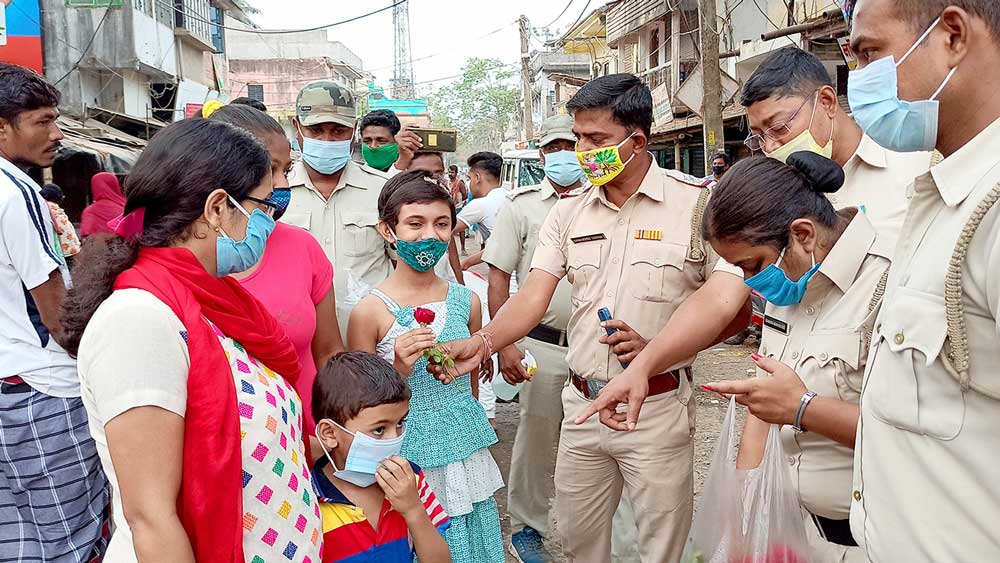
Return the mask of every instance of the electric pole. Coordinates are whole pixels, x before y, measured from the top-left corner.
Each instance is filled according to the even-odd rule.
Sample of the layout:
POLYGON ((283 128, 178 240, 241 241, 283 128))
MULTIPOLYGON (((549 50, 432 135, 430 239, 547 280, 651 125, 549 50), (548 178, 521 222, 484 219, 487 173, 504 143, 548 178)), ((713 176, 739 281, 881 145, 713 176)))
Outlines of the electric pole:
POLYGON ((532 98, 531 85, 529 45, 528 32, 528 21, 525 15, 521 15, 519 19, 520 40, 521 50, 521 67, 523 86, 523 96, 524 100, 523 111, 523 116, 525 141, 530 141, 533 136, 532 109, 532 98))
POLYGON ((713 155, 724 150, 725 145, 722 112, 722 98, 721 71, 719 63, 719 38, 717 30, 717 0, 700 0, 699 8, 700 24, 700 46, 703 83, 703 143, 705 155, 705 174, 709 174, 713 155))

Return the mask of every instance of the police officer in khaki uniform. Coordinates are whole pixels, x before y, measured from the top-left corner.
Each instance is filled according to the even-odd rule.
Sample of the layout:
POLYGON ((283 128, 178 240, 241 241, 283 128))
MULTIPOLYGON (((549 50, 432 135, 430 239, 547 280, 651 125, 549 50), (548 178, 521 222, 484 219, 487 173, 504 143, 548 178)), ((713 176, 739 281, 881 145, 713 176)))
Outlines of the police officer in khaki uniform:
POLYGON ((815 55, 796 47, 784 47, 771 53, 746 81, 741 92, 741 104, 746 108, 751 134, 745 141, 746 147, 782 161, 795 151, 812 150, 834 160, 844 169, 845 183, 837 192, 827 195, 836 208, 858 207, 865 213, 880 233, 896 237, 902 226, 908 202, 906 187, 914 177, 929 169, 930 152, 896 152, 881 147, 865 134, 840 105, 835 87, 825 66, 815 55))
POLYGON ((1000 520, 997 431, 1000 426, 1000 323, 1000 208, 1000 98, 997 94, 1000 59, 1000 11, 995 0, 901 2, 897 0, 864 0, 856 5, 851 44, 863 67, 849 81, 849 98, 857 120, 874 140, 915 151, 935 147, 945 158, 914 181, 908 214, 897 246, 880 315, 877 320, 861 400, 861 420, 857 437, 851 522, 854 535, 870 561, 1000 561, 1000 537, 994 523, 1000 520), (938 101, 901 107, 894 102, 898 99, 938 101), (876 119, 888 108, 888 119, 876 119))
POLYGON ((652 118, 652 100, 648 88, 633 75, 621 74, 600 77, 583 86, 566 107, 574 112, 578 154, 594 187, 575 197, 557 201, 541 229, 530 272, 521 290, 508 301, 489 325, 470 339, 447 343, 461 373, 492 353, 513 343, 539 324, 562 277, 567 277, 572 286, 572 309, 568 324, 570 383, 562 391, 564 413, 555 473, 557 523, 568 561, 601 562, 610 561, 612 516, 624 490, 634 506, 641 562, 654 563, 679 560, 690 525, 693 506, 693 448, 694 408, 689 369, 697 352, 746 326, 746 317, 732 321, 740 312, 747 312, 749 290, 733 271, 714 272, 718 259, 700 236, 700 212, 708 198, 700 186, 684 184, 658 167, 647 150, 652 118), (657 333, 685 300, 697 294, 699 314, 690 318, 679 350, 686 355, 648 380, 649 396, 643 412, 643 424, 628 434, 610 435, 595 419, 578 426, 573 420, 646 344, 645 338, 657 333), (607 307, 615 319, 602 324, 597 311, 607 307))
POLYGON ((716 189, 704 217, 709 241, 721 257, 742 268, 749 284, 771 301, 767 306, 759 355, 755 357, 761 370, 757 379, 713 383, 709 389, 735 396, 751 410, 742 434, 738 468, 752 468, 760 465, 771 423, 781 425, 780 438, 801 507, 813 561, 826 563, 861 562, 866 559, 851 535, 849 522, 855 437, 863 372, 867 360, 868 344, 886 282, 894 238, 877 233, 869 217, 854 207, 837 212, 825 194, 836 193, 844 179, 837 163, 809 151, 790 154, 787 165, 773 159, 759 157, 740 161, 716 189), (774 263, 790 281, 774 284, 759 284, 774 263), (788 288, 804 279, 803 291, 788 295, 788 288), (779 209, 767 203, 781 200, 779 209))
MULTIPOLYGON (((549 499, 547 491, 554 469, 562 415, 561 393, 568 376, 566 331, 571 309, 571 284, 564 278, 559 283, 542 320, 523 340, 500 351, 500 370, 509 383, 515 384, 526 380, 523 349, 529 350, 538 365, 538 370, 519 393, 520 419, 514 442, 508 484, 508 512, 510 516, 512 536, 511 548, 523 562, 550 561, 551 556, 542 543, 542 537, 549 537, 549 499)), ((540 184, 522 187, 509 193, 483 255, 483 261, 489 265, 489 307, 491 315, 495 315, 509 298, 511 276, 515 273, 519 287, 525 283, 537 243, 539 232, 549 212, 561 198, 570 197, 570 191, 580 187, 583 173, 576 158, 572 116, 556 115, 545 120, 540 126, 539 153, 547 176, 540 184)), ((626 506, 616 512, 614 525, 615 561, 621 563, 635 556, 635 524, 631 510, 626 506)))
MULTIPOLYGON (((298 95, 293 123, 302 152, 302 159, 294 165, 289 175, 291 201, 282 221, 308 230, 316 237, 334 266, 334 284, 338 318, 349 318, 350 313, 364 292, 387 278, 392 269, 389 250, 377 230, 377 200, 388 177, 384 172, 351 161, 352 143, 356 121, 355 97, 351 91, 334 82, 325 80, 308 83, 298 95)), ((346 333, 346 323, 342 323, 342 332, 346 333)))

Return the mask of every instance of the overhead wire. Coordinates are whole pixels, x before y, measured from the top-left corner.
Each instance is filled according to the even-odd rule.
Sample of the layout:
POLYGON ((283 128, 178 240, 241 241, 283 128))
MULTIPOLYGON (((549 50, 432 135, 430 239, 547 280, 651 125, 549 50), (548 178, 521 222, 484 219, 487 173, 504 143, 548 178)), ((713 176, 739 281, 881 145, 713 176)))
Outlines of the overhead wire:
POLYGON ((65 74, 53 83, 53 86, 57 86, 78 68, 81 63, 92 46, 103 25, 111 12, 111 8, 106 8, 104 14, 100 20, 85 48, 83 49, 79 58, 65 74))
POLYGON ((156 0, 156 2, 164 7, 167 7, 193 20, 208 24, 213 27, 237 32, 265 34, 282 34, 303 33, 325 29, 349 23, 378 14, 402 4, 409 0, 399 0, 387 6, 358 16, 335 22, 309 28, 286 30, 272 30, 249 28, 251 29, 225 26, 197 16, 185 10, 163 0, 156 0))
MULTIPOLYGON (((774 21, 771 20, 769 16, 764 9, 762 9, 757 0, 751 0, 757 9, 774 28, 775 30, 782 29, 782 26, 777 25, 774 21)), ((798 45, 790 37, 786 35, 785 38, 793 45, 797 47, 798 45)))
POLYGON ((569 0, 562 10, 551 22, 541 28, 549 28, 559 20, 566 12, 572 4, 574 0, 569 0))

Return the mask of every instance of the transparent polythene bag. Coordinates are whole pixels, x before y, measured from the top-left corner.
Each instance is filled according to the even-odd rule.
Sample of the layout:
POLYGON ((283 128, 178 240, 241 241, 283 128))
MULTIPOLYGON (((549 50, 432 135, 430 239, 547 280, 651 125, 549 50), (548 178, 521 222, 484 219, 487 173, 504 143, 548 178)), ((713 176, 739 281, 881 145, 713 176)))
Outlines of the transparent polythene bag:
POLYGON ((681 561, 685 563, 812 563, 797 494, 791 483, 779 437, 777 425, 771 425, 762 462, 756 469, 738 470, 736 464, 740 436, 737 431, 735 399, 731 399, 718 441, 713 460, 681 561))

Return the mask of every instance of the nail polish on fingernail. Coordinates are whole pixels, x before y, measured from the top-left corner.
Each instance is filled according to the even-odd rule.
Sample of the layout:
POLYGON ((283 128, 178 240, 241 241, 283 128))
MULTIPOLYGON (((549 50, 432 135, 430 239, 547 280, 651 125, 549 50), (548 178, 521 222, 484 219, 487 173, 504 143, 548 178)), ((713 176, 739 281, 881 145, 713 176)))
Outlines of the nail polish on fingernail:
POLYGON ((712 387, 710 385, 706 384, 705 384, 701 386, 704 390, 709 391, 713 391, 712 387))
POLYGON ((751 357, 755 362, 759 362, 762 358, 760 355, 756 354, 752 354, 751 357))

